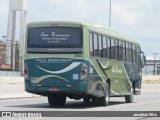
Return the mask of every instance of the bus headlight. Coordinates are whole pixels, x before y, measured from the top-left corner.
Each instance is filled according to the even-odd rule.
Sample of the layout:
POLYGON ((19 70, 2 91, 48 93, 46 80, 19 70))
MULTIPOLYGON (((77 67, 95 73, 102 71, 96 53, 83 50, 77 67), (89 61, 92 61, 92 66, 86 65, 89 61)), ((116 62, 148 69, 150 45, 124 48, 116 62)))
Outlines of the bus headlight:
POLYGON ((86 64, 84 63, 82 63, 81 74, 81 80, 87 80, 88 72, 88 68, 86 64))

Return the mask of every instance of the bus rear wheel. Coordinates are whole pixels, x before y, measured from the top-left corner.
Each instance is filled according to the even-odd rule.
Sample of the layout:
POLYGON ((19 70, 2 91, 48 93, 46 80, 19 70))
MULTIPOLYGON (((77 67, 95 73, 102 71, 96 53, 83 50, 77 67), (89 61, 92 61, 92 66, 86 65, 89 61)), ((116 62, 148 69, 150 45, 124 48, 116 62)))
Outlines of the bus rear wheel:
POLYGON ((131 90, 131 95, 126 95, 125 98, 126 103, 132 103, 133 101, 134 93, 133 95, 133 90, 131 90))
POLYGON ((99 98, 100 104, 100 105, 104 106, 108 106, 110 97, 110 88, 108 83, 106 83, 106 88, 105 89, 104 96, 99 98))
POLYGON ((86 96, 87 97, 83 97, 84 104, 85 103, 89 103, 90 102, 90 98, 86 96))
POLYGON ((48 97, 48 101, 49 105, 56 106, 54 105, 64 106, 66 101, 66 96, 62 95, 49 95, 48 97))
POLYGON ((104 96, 102 97, 95 97, 95 95, 92 99, 92 102, 94 106, 107 106, 109 104, 110 94, 110 88, 108 83, 106 83, 105 91, 104 92, 104 96))
POLYGON ((57 100, 56 96, 52 95, 49 95, 48 97, 48 101, 49 105, 52 105, 53 106, 57 104, 57 100))
POLYGON ((62 95, 64 96, 60 96, 58 99, 58 105, 60 106, 64 106, 66 101, 66 96, 62 95))
POLYGON ((99 106, 99 97, 94 96, 92 99, 92 102, 93 106, 99 106))

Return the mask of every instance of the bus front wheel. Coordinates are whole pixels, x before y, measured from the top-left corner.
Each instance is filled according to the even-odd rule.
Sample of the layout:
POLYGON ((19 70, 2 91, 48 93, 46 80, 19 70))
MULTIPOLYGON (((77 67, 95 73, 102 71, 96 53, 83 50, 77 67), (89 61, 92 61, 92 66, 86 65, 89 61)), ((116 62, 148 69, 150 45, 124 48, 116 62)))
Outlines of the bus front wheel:
POLYGON ((131 90, 131 95, 126 95, 125 98, 126 103, 132 103, 133 101, 134 93, 133 95, 133 90, 131 90))

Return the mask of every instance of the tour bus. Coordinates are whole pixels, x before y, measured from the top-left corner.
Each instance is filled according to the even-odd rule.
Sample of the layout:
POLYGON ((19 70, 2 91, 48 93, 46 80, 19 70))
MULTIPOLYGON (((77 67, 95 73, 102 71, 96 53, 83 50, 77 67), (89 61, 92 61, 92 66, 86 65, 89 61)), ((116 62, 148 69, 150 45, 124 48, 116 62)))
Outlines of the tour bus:
POLYGON ((48 101, 49 105, 58 105, 63 106, 66 102, 66 97, 77 100, 83 99, 84 103, 93 103, 90 105, 103 106, 107 106, 109 103, 110 97, 124 97, 127 103, 131 103, 133 100, 133 95, 139 95, 141 92, 142 72, 142 68, 145 64, 146 61, 145 56, 141 49, 140 45, 132 39, 126 36, 108 28, 97 25, 93 25, 80 23, 76 22, 70 22, 55 21, 51 22, 41 22, 29 23, 27 27, 25 45, 25 58, 24 63, 25 85, 25 91, 36 94, 48 97, 48 101))

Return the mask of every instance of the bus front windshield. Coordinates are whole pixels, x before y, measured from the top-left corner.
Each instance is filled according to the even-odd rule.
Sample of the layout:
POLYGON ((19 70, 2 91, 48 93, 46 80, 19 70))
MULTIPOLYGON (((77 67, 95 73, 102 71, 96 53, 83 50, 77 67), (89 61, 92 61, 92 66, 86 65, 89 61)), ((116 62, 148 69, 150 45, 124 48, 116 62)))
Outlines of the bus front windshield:
POLYGON ((57 53, 82 53, 82 46, 83 42, 82 38, 82 28, 80 27, 74 27, 56 26, 47 26, 43 27, 30 27, 28 28, 27 45, 27 53, 46 53, 50 54, 57 53))

